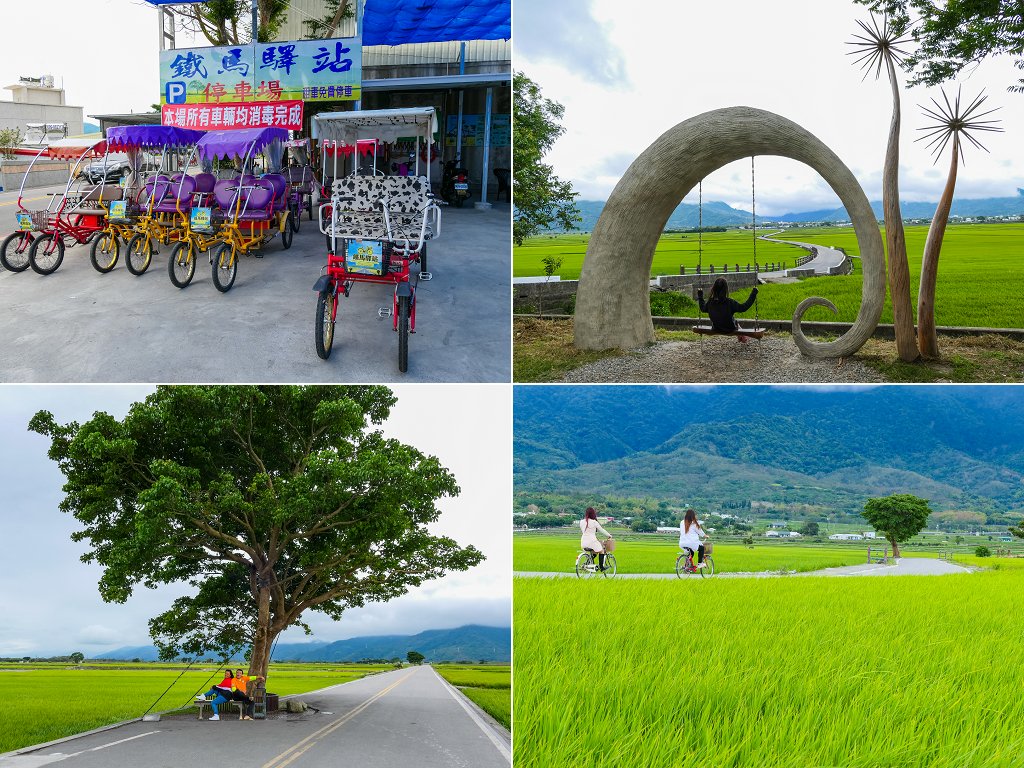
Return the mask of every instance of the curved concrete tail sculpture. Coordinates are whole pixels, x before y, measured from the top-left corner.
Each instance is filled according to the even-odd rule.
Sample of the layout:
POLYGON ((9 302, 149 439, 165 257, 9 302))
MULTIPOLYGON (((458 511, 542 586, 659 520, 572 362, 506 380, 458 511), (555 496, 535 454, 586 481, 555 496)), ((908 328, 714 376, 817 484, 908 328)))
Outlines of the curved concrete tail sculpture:
POLYGON ((635 348, 655 340, 649 305, 649 276, 655 248, 668 218, 681 199, 710 173, 731 162, 753 155, 779 155, 804 163, 819 173, 837 194, 851 217, 861 254, 863 277, 862 302, 853 328, 834 341, 824 343, 807 340, 799 326, 804 311, 813 304, 836 308, 824 298, 805 299, 793 315, 793 339, 804 355, 816 358, 839 357, 855 353, 875 331, 884 303, 886 284, 883 244, 874 213, 859 183, 838 156, 811 133, 789 120, 771 112, 748 107, 732 107, 704 113, 680 123, 662 135, 631 164, 609 198, 590 239, 579 282, 575 314, 575 346, 585 349, 635 348))

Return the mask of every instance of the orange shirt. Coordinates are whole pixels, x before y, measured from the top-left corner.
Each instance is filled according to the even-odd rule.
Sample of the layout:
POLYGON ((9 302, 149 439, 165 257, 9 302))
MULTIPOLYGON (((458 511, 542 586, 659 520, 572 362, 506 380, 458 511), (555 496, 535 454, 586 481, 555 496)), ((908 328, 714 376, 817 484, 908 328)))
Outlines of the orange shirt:
POLYGON ((246 693, 247 682, 250 680, 249 676, 244 675, 242 676, 236 676, 234 679, 234 684, 235 688, 243 693, 246 693))

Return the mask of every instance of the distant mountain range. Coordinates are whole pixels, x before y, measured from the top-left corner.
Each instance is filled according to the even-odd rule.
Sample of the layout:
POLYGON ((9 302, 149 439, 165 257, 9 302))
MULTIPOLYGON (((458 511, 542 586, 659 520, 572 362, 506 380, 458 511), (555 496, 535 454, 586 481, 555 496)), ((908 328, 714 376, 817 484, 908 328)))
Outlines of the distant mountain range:
POLYGON ((969 509, 997 515, 1024 509, 1024 450, 1019 439, 1024 426, 1024 395, 1014 387, 886 387, 854 392, 777 389, 766 387, 721 387, 706 391, 670 390, 659 387, 533 387, 517 388, 514 394, 514 471, 516 491, 660 499, 708 506, 756 499, 782 504, 813 504, 856 515, 868 497, 908 492, 932 500, 933 509, 969 509))
MULTIPOLYGON (((1004 216, 1024 214, 1024 189, 1018 189, 1017 197, 999 197, 975 199, 954 199, 950 216, 974 217, 981 216, 1004 216)), ((750 211, 731 207, 726 202, 716 201, 703 203, 703 226, 708 227, 730 227, 749 226, 751 219, 750 211)), ((757 222, 779 222, 792 223, 849 221, 849 217, 844 207, 788 213, 780 216, 757 216, 757 222)), ((666 229, 689 229, 697 227, 700 220, 699 206, 681 202, 666 223, 666 229)), ((580 229, 584 231, 593 231, 606 201, 582 200, 576 202, 582 217, 580 229)), ((931 219, 938 203, 902 201, 900 205, 904 219, 931 219)), ((876 201, 871 204, 877 219, 883 218, 881 201, 876 201)))
MULTIPOLYGON (((509 627, 493 627, 477 625, 467 625, 453 629, 429 630, 413 635, 390 635, 357 637, 333 642, 315 641, 300 643, 279 643, 273 651, 273 661, 330 662, 353 662, 365 659, 405 659, 408 651, 417 651, 425 656, 428 662, 450 662, 466 660, 474 661, 507 662, 511 660, 511 631, 509 627)), ((155 661, 159 658, 157 649, 152 646, 128 646, 104 653, 97 658, 128 661, 137 658, 143 661, 155 661)))

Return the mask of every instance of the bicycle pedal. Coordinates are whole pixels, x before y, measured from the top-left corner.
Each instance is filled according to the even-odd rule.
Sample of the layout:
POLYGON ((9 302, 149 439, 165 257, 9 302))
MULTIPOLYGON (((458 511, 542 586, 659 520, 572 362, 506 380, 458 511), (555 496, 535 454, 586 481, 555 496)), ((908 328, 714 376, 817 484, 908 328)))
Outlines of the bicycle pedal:
POLYGON ((381 307, 377 309, 378 318, 382 320, 391 317, 393 314, 393 309, 389 307, 381 307))
POLYGON ((432 273, 428 272, 419 272, 419 280, 424 281, 430 281, 432 278, 432 273))

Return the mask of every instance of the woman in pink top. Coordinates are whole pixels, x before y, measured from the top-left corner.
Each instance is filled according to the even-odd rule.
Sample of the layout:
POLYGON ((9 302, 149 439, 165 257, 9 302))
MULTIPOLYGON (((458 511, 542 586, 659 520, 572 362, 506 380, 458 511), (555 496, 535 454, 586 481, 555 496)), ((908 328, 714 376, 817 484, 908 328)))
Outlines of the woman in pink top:
POLYGON ((588 550, 599 554, 599 567, 602 572, 605 568, 605 556, 603 543, 597 538, 598 531, 609 539, 614 538, 597 522, 597 514, 594 508, 587 507, 584 518, 579 523, 581 531, 581 549, 588 550))

